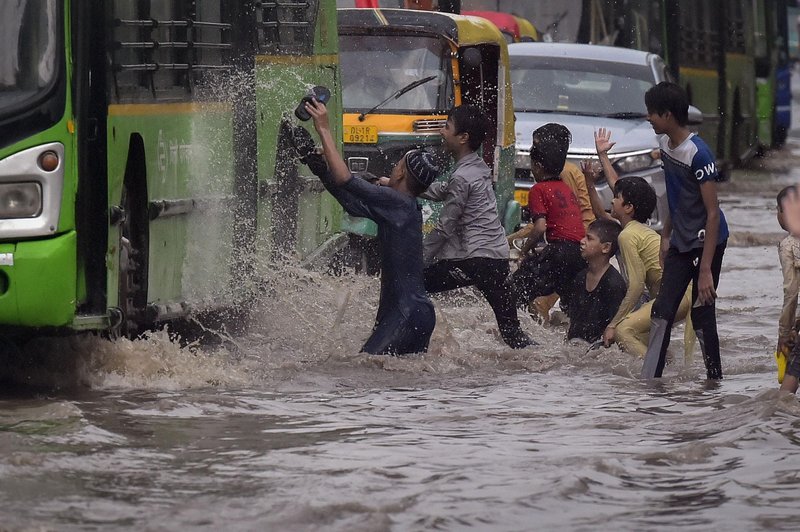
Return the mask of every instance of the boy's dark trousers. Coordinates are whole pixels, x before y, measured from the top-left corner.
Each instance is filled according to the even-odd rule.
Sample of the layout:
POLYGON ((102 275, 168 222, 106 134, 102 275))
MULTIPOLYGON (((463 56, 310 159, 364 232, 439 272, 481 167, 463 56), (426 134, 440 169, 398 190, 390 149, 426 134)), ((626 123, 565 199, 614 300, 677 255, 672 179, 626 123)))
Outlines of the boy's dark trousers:
MULTIPOLYGON (((689 282, 693 281, 691 319, 702 351, 708 379, 723 379, 714 303, 697 307, 699 266, 703 248, 697 248, 681 254, 676 248, 670 247, 665 259, 660 291, 652 307, 650 336, 641 376, 646 379, 661 378, 665 362, 674 318, 689 282)), ((716 247, 711 266, 714 289, 718 286, 722 261, 726 245, 726 241, 716 247)))
POLYGON ((562 310, 567 311, 572 294, 575 276, 586 267, 586 262, 580 254, 580 242, 561 240, 549 242, 542 251, 535 255, 526 258, 512 276, 511 281, 513 293, 518 305, 526 305, 537 297, 557 293, 560 297, 562 310))
POLYGON ((495 315, 501 335, 506 344, 513 348, 521 348, 530 345, 531 341, 521 329, 513 296, 507 284, 509 265, 507 259, 477 258, 442 260, 436 262, 424 269, 424 281, 427 292, 435 293, 473 285, 480 291, 490 305, 495 315))

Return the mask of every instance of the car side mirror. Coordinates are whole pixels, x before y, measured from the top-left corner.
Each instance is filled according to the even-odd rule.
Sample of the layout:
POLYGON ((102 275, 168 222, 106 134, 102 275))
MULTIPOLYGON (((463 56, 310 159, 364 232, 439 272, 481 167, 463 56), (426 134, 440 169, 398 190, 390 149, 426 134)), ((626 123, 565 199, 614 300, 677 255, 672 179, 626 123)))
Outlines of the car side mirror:
POLYGON ((701 111, 697 107, 690 105, 688 108, 688 125, 698 125, 702 124, 703 120, 703 115, 701 111))

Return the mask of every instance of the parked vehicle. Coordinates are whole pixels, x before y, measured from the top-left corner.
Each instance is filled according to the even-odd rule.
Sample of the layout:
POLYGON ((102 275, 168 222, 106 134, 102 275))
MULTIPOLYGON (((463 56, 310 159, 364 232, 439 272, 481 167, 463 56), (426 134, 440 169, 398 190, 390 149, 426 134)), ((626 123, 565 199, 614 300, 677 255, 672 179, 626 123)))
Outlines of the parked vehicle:
MULTIPOLYGON (((351 171, 386 175, 405 152, 413 148, 427 148, 437 152, 441 144, 440 130, 446 123, 447 112, 454 106, 469 103, 482 107, 493 125, 481 152, 493 172, 498 210, 506 231, 510 233, 519 224, 521 208, 514 200, 514 143, 513 112, 506 42, 498 29, 490 22, 482 18, 426 11, 391 9, 340 9, 338 16, 344 128, 344 154, 351 171)), ((345 216, 343 228, 350 233, 350 248, 361 265, 370 270, 377 268, 376 235, 375 224, 369 220, 345 216)), ((424 230, 429 231, 437 219, 441 204, 423 202, 424 230)))
MULTIPOLYGON (((649 88, 659 82, 672 79, 662 59, 657 55, 640 51, 604 46, 558 43, 517 43, 509 46, 516 121, 516 200, 527 206, 527 192, 534 183, 530 174, 530 149, 533 131, 545 123, 554 122, 565 125, 573 134, 567 160, 579 165, 584 158, 597 159, 593 133, 602 127, 612 130, 612 140, 617 143, 608 155, 620 177, 637 174, 652 184, 658 196, 658 204, 650 220, 651 226, 658 230, 667 211, 664 177, 660 162, 657 138, 646 118, 644 95, 649 88)), ((613 195, 606 181, 597 183, 598 193, 609 208, 613 195)), ((699 110, 690 108, 690 123, 699 123, 702 119, 699 110)))

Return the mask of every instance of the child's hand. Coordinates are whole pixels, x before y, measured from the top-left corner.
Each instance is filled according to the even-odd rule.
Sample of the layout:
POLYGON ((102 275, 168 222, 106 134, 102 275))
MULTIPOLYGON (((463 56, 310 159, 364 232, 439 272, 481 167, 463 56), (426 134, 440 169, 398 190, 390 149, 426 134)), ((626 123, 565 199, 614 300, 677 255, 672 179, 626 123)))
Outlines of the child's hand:
POLYGON ((594 135, 596 150, 599 155, 607 154, 610 150, 616 143, 610 141, 611 135, 611 131, 601 127, 598 131, 594 132, 594 135))
POLYGON ((610 347, 615 340, 615 327, 609 325, 604 331, 602 338, 602 340, 604 347, 610 347))
POLYGON ((315 129, 319 134, 330 129, 328 118, 328 114, 326 106, 315 99, 311 99, 313 100, 305 103, 305 109, 313 119, 315 129))
POLYGON ((580 166, 581 170, 585 176, 587 185, 595 185, 596 182, 601 173, 602 169, 598 161, 587 158, 581 161, 580 166))
POLYGON ((710 270, 704 270, 701 268, 698 278, 698 290, 697 303, 700 305, 709 305, 713 303, 717 296, 713 284, 713 277, 710 270))

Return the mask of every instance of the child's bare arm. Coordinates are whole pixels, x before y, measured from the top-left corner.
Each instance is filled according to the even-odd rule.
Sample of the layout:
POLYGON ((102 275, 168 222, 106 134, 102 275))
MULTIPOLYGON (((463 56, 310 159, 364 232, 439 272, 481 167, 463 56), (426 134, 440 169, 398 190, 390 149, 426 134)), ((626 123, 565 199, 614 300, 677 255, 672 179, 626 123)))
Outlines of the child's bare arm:
POLYGON ((547 227, 545 218, 538 218, 535 222, 529 225, 533 227, 528 234, 526 241, 522 248, 521 253, 524 255, 528 254, 530 251, 542 237, 545 233, 547 227))
POLYGON ((711 304, 717 298, 712 278, 711 267, 717 244, 719 233, 720 215, 716 187, 716 183, 712 180, 708 180, 700 185, 701 194, 707 215, 707 219, 705 227, 705 236, 699 268, 698 287, 698 302, 702 305, 711 304))

